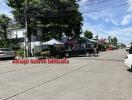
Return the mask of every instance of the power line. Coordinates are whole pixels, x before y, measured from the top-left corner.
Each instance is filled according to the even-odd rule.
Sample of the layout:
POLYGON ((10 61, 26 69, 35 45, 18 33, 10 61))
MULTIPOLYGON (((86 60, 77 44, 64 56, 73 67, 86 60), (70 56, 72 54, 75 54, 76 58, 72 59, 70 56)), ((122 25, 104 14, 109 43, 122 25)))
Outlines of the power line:
MULTIPOLYGON (((110 1, 112 2, 107 2, 103 0, 99 2, 98 2, 85 5, 80 7, 81 8, 90 7, 94 8, 92 7, 98 8, 96 9, 103 7, 101 8, 105 7, 109 7, 107 6, 118 4, 111 1, 113 0, 110 1), (103 3, 103 4, 100 3, 104 2, 103 3)), ((117 3, 120 4, 122 3, 117 3)))
POLYGON ((124 3, 123 3, 116 5, 112 5, 108 7, 107 5, 107 8, 104 6, 102 6, 94 8, 94 10, 99 10, 103 9, 101 10, 108 9, 110 9, 114 7, 119 7, 126 6, 126 4, 124 3))
MULTIPOLYGON (((89 9, 94 8, 91 10, 81 12, 84 13, 97 12, 107 10, 111 10, 111 9, 120 7, 124 7, 128 4, 126 3, 117 3, 119 4, 111 2, 107 3, 102 4, 104 5, 98 6, 99 2, 99 0, 97 5, 97 3, 95 4, 94 2, 94 6, 92 5, 85 6, 87 5, 83 6, 81 6, 80 9, 86 7, 88 8, 86 9, 89 9), (115 6, 115 4, 116 4, 116 5, 115 6)), ((104 2, 104 0, 100 0, 100 2, 104 2)))
POLYGON ((90 6, 97 6, 99 3, 103 3, 103 4, 111 1, 101 0, 97 2, 89 1, 89 3, 88 3, 83 6, 80 7, 82 8, 90 6), (92 4, 93 5, 91 5, 91 4, 92 4))
POLYGON ((120 4, 122 5, 115 6, 111 6, 111 8, 103 9, 98 9, 86 11, 82 12, 83 14, 92 13, 104 11, 111 10, 115 8, 123 7, 124 6, 125 8, 126 4, 120 4))

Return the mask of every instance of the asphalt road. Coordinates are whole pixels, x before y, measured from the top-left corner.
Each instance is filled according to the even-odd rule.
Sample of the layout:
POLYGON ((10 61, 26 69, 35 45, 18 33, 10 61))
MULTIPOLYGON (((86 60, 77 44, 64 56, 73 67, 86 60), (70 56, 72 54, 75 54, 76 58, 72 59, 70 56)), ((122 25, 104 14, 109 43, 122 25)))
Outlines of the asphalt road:
POLYGON ((127 54, 125 50, 115 50, 117 51, 112 51, 101 53, 99 57, 77 57, 71 58, 69 59, 70 63, 71 64, 66 64, 60 65, 62 64, 38 64, 30 65, 32 64, 24 65, 15 65, 13 64, 9 61, 0 61, 0 100, 132 100, 132 74, 128 69, 128 68, 124 66, 124 62, 123 62, 126 55, 127 54))

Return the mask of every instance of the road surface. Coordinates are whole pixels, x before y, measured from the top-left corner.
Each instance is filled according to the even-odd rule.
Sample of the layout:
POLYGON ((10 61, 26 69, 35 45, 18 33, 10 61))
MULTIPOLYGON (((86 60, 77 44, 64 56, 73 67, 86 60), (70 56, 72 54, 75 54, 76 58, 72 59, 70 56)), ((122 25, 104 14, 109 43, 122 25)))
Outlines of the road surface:
POLYGON ((0 61, 0 100, 132 100, 132 74, 128 69, 128 68, 124 66, 124 62, 123 62, 126 55, 127 54, 125 50, 117 50, 113 51, 110 51, 102 53, 101 53, 99 57, 77 57, 71 58, 69 59, 70 63, 71 64, 62 64, 64 65, 58 64, 36 64, 30 65, 32 64, 24 65, 17 65, 13 64, 9 61, 0 61))

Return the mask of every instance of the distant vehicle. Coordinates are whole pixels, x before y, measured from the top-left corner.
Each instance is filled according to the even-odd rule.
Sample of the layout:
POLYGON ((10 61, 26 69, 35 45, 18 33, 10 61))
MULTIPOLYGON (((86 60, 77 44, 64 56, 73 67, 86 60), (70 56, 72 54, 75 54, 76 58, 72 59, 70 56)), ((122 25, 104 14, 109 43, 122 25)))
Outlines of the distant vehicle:
POLYGON ((126 66, 132 70, 132 54, 128 54, 125 60, 125 66, 126 66))
POLYGON ((129 50, 131 46, 131 44, 130 44, 126 46, 126 51, 130 51, 129 50))
POLYGON ((10 58, 14 59, 16 56, 15 51, 11 50, 13 49, 5 48, 0 48, 0 58, 10 58))

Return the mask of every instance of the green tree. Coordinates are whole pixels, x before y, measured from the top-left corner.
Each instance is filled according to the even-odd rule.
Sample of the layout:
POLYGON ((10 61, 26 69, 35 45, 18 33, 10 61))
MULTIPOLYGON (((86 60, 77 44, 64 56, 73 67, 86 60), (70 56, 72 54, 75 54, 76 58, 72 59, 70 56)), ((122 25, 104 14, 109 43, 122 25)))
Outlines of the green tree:
POLYGON ((11 19, 7 16, 3 14, 1 14, 0 17, 0 29, 1 37, 5 39, 6 42, 8 42, 7 33, 7 29, 9 26, 11 22, 11 19))
POLYGON ((113 45, 116 46, 117 46, 118 41, 116 37, 113 37, 112 42, 113 45))
POLYGON ((63 32, 65 32, 67 36, 71 36, 72 30, 76 31, 75 32, 75 35, 78 36, 82 33, 81 29, 83 18, 81 14, 78 9, 79 7, 76 3, 76 1, 74 0, 27 0, 28 2, 26 9, 26 11, 24 14, 25 8, 25 0, 8 0, 8 6, 12 7, 13 9, 13 14, 16 20, 24 26, 25 18, 27 19, 28 23, 28 38, 32 34, 34 29, 37 28, 39 28, 43 30, 43 36, 44 40, 46 39, 49 33, 50 33, 50 37, 60 38, 61 37, 63 32))
POLYGON ((93 39, 93 33, 91 31, 87 31, 87 29, 84 33, 84 36, 89 39, 93 39))
POLYGON ((115 37, 113 37, 109 36, 108 39, 110 44, 115 45, 113 46, 117 46, 118 42, 118 39, 115 37))
POLYGON ((110 44, 111 42, 111 36, 108 36, 108 40, 110 44))

